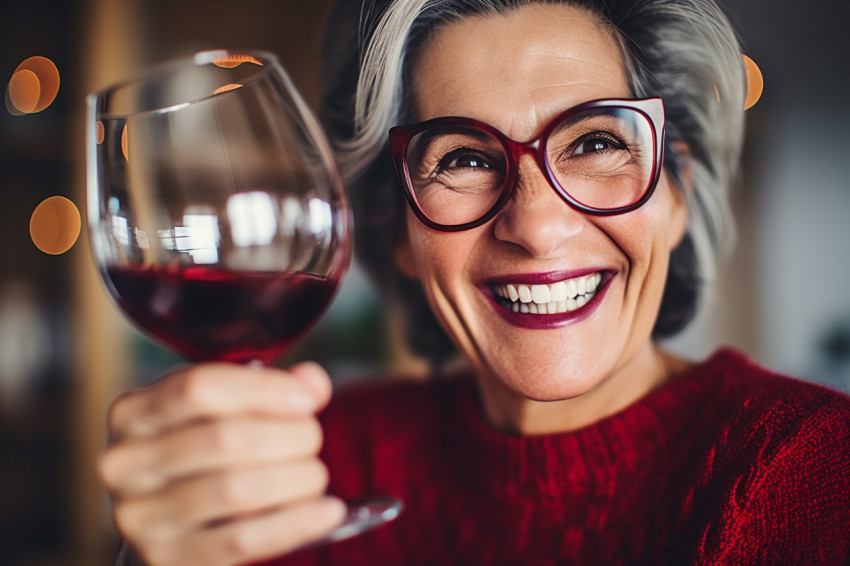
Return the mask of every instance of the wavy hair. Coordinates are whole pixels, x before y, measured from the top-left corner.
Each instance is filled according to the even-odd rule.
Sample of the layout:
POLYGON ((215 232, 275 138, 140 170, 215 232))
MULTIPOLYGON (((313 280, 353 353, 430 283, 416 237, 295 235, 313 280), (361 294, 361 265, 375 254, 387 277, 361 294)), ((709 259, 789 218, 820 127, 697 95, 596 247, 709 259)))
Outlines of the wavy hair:
POLYGON ((334 144, 354 208, 356 255, 383 294, 402 316, 411 350, 438 365, 453 356, 455 350, 432 313, 419 283, 405 278, 393 265, 393 245, 405 235, 405 205, 389 155, 387 131, 392 126, 416 119, 408 80, 418 47, 441 26, 472 14, 499 14, 533 3, 562 3, 581 7, 598 16, 618 40, 634 98, 661 97, 665 102, 667 146, 664 167, 677 186, 689 186, 685 193, 689 211, 688 232, 671 255, 667 281, 653 335, 654 339, 672 336, 684 328, 694 317, 703 285, 715 277, 718 265, 731 249, 734 236, 728 193, 737 173, 743 137, 743 117, 746 82, 739 42, 728 20, 713 0, 434 0, 340 0, 329 17, 323 49, 323 76, 322 119, 334 144))

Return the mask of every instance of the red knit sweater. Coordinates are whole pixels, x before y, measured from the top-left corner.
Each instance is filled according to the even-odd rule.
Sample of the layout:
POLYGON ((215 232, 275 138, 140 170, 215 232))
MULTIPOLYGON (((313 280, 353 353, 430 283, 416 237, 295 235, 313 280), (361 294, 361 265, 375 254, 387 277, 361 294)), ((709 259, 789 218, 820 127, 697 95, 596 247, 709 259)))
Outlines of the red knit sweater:
POLYGON ((574 564, 850 564, 850 399, 824 388, 772 374, 730 350, 722 350, 702 364, 616 414, 580 430, 545 436, 516 436, 493 430, 482 416, 471 380, 356 385, 339 394, 323 416, 326 435, 324 457, 331 471, 331 492, 348 499, 372 493, 402 498, 406 508, 396 521, 356 538, 268 563, 277 566, 311 565, 574 564))

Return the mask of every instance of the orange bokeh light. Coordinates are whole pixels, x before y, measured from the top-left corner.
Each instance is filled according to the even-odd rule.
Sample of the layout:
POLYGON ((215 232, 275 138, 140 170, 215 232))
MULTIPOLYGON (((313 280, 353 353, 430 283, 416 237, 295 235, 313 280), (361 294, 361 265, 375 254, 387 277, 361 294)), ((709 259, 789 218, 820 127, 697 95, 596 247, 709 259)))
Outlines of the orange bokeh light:
POLYGON ((37 75, 31 71, 24 69, 15 72, 9 82, 8 87, 8 94, 10 102, 18 114, 23 114, 32 113, 37 106, 41 88, 40 82, 37 75))
POLYGON ((128 139, 127 124, 125 124, 122 131, 121 140, 121 149, 125 159, 129 161, 128 139))
POLYGON ((9 82, 6 93, 7 107, 12 114, 19 115, 39 112, 47 108, 55 99, 58 93, 60 83, 60 79, 57 67, 50 59, 40 56, 34 56, 26 59, 17 67, 9 82))
POLYGON ((262 66, 262 62, 254 57, 249 55, 240 55, 232 54, 213 60, 212 63, 216 66, 229 69, 237 67, 242 64, 247 62, 262 66))
POLYGON ((237 89, 242 87, 242 84, 230 83, 232 84, 227 84, 217 88, 214 90, 213 95, 219 94, 225 92, 237 89))
POLYGON ((30 222, 30 234, 33 242, 38 249, 47 254, 56 255, 64 253, 72 247, 78 238, 81 227, 81 219, 79 211, 74 203, 65 197, 54 196, 46 199, 39 204, 33 212, 30 222))
POLYGON ((762 74, 758 66, 750 57, 743 55, 747 78, 747 89, 745 109, 749 109, 757 103, 763 93, 764 83, 762 74))
POLYGON ((96 135, 96 142, 98 145, 102 144, 105 138, 105 129, 104 125, 102 121, 98 120, 95 125, 96 135))

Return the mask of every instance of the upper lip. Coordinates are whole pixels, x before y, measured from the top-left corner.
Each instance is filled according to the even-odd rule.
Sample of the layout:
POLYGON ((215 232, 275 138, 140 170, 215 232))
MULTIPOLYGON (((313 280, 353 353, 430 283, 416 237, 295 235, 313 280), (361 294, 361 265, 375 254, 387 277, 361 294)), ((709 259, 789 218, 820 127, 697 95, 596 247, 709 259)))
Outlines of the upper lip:
POLYGON ((602 268, 580 268, 578 269, 544 272, 507 274, 487 278, 485 284, 526 284, 528 285, 551 284, 588 275, 599 272, 611 271, 610 269, 602 268))

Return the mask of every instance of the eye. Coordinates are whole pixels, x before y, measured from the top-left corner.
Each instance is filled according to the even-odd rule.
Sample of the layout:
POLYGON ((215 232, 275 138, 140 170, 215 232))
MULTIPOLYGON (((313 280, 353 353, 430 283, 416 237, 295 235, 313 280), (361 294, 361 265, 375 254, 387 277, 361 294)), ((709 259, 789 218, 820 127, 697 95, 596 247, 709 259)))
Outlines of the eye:
POLYGON ((448 169, 461 168, 492 168, 493 166, 487 156, 477 151, 466 148, 461 148, 450 152, 439 161, 438 170, 443 171, 448 169))
POLYGON ((571 155, 584 155, 602 152, 609 150, 617 150, 624 149, 624 145, 611 135, 599 132, 597 132, 583 137, 575 142, 574 149, 571 155))

